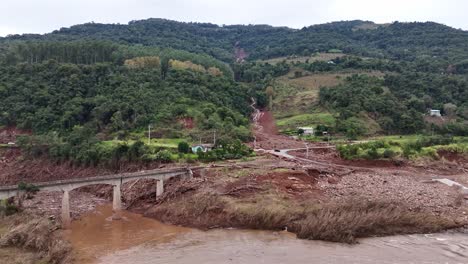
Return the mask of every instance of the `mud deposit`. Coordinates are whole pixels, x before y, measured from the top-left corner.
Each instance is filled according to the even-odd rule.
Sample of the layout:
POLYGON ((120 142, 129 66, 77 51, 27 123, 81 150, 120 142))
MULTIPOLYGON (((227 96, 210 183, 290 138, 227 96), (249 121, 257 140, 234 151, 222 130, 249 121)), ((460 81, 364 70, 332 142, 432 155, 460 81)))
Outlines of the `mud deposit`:
POLYGON ((83 216, 81 219, 73 222, 70 230, 65 231, 65 236, 72 244, 74 251, 74 258, 76 263, 97 263, 97 259, 102 256, 130 248, 134 246, 152 242, 155 243, 166 243, 171 240, 179 234, 185 233, 190 231, 190 229, 163 224, 157 221, 147 218, 125 211, 122 212, 122 219, 117 221, 112 221, 112 209, 111 205, 97 206, 96 211, 83 216))
POLYGON ((110 264, 114 263, 125 264, 142 264, 157 263, 174 264, 197 263, 213 264, 224 263, 273 263, 381 263, 466 263, 468 244, 467 234, 449 234, 419 235, 364 239, 357 245, 349 245, 316 241, 297 240, 294 235, 287 232, 275 232, 240 230, 215 230, 207 232, 161 224, 157 221, 129 213, 125 213, 125 220, 119 222, 110 220, 111 212, 110 207, 99 207, 97 212, 84 217, 81 221, 74 222, 69 236, 77 255, 81 256, 76 263, 83 263, 110 264))

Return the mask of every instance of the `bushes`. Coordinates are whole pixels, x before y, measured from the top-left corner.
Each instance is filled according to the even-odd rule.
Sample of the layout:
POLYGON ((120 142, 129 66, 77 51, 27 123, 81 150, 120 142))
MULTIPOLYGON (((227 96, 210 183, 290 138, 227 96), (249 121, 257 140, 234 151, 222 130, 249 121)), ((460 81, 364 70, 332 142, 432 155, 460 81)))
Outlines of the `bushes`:
MULTIPOLYGON (((142 141, 138 141, 131 143, 123 141, 98 141, 92 133, 87 133, 87 129, 78 128, 67 137, 63 138, 53 133, 44 135, 32 136, 25 136, 20 139, 20 147, 24 150, 26 154, 33 157, 46 156, 59 162, 67 160, 72 161, 75 165, 94 166, 108 166, 114 168, 118 167, 121 162, 170 162, 177 158, 173 157, 174 153, 161 147, 156 147, 152 145, 145 145, 142 141)), ((219 147, 207 153, 200 153, 199 159, 205 161, 210 161, 230 159, 239 159, 252 154, 252 150, 245 145, 239 140, 233 140, 229 137, 223 136, 218 141, 219 147)), ((177 147, 178 152, 181 154, 180 158, 184 158, 184 154, 190 153, 190 145, 186 142, 180 142, 177 147)))
POLYGON ((387 159, 391 159, 395 157, 396 155, 395 151, 394 151, 391 149, 385 149, 383 153, 383 157, 387 159))
POLYGON ((240 158, 252 155, 253 151, 252 149, 245 145, 239 140, 230 141, 220 142, 221 147, 207 152, 201 152, 197 153, 201 161, 205 161, 207 162, 219 160, 234 159, 240 159, 240 158))
POLYGON ((156 153, 155 158, 156 161, 165 162, 170 162, 172 159, 172 155, 170 151, 166 150, 161 150, 156 153))
POLYGON ((21 210, 8 199, 4 199, 6 200, 0 200, 0 216, 5 215, 5 216, 9 216, 14 214, 20 211, 21 210))
POLYGON ((401 155, 406 158, 415 158, 420 156, 425 157, 438 158, 437 150, 445 146, 451 146, 450 149, 458 149, 453 145, 454 139, 450 137, 434 136, 430 137, 421 137, 416 140, 403 142, 389 141, 381 140, 364 143, 348 145, 339 145, 337 148, 342 158, 350 160, 353 159, 367 159, 371 160, 382 159, 392 159, 401 155))
POLYGON ((178 152, 181 153, 185 153, 185 154, 190 152, 190 147, 188 143, 186 142, 180 142, 178 145, 178 152))
POLYGON ((72 132, 72 138, 68 137, 65 139, 49 135, 29 136, 24 136, 19 140, 19 144, 26 154, 33 157, 44 156, 54 159, 58 161, 70 160, 76 165, 92 166, 105 165, 103 166, 117 167, 120 162, 126 162, 155 161, 168 162, 172 160, 171 157, 172 153, 168 151, 162 152, 161 148, 152 149, 144 144, 141 140, 130 144, 126 142, 113 141, 101 142, 92 136, 75 137, 72 132))
POLYGON ((388 155, 390 150, 392 151, 389 143, 385 141, 374 141, 372 142, 362 143, 358 144, 346 145, 341 145, 336 148, 340 153, 341 157, 348 160, 355 159, 371 159, 371 160, 383 158, 385 155, 386 150, 388 155))
POLYGON ((35 193, 39 191, 39 188, 33 184, 29 183, 20 182, 18 185, 18 190, 23 191, 30 193, 35 193))

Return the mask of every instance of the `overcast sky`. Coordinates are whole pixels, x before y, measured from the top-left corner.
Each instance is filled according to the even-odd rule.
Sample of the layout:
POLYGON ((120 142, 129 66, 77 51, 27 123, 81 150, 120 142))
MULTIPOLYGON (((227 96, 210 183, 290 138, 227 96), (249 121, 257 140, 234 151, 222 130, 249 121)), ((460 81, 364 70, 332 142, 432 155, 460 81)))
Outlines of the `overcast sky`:
POLYGON ((396 21, 434 21, 458 28, 468 29, 468 1, 464 0, 338 0, 210 0, 0 0, 0 37, 10 34, 31 33, 47 33, 59 28, 93 21, 97 23, 125 23, 129 21, 150 18, 164 18, 189 22, 210 22, 218 24, 266 24, 299 28, 310 25, 342 20, 350 20, 357 19, 374 21, 380 23, 386 23, 396 21))

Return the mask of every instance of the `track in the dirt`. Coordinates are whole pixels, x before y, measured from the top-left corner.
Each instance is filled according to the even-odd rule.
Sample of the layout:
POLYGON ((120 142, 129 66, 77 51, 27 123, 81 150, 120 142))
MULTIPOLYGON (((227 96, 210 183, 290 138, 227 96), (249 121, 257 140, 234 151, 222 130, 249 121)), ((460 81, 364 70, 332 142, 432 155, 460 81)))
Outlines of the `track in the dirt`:
MULTIPOLYGON (((304 147, 305 142, 292 139, 286 136, 280 135, 277 132, 274 118, 271 112, 264 112, 256 109, 256 118, 254 119, 256 140, 256 151, 265 152, 273 155, 282 158, 301 163, 302 167, 313 166, 317 166, 327 168, 331 167, 336 168, 355 170, 363 170, 375 172, 390 171, 398 171, 410 173, 416 175, 422 175, 434 178, 456 176, 461 176, 457 172, 447 175, 444 173, 430 173, 433 175, 428 175, 428 171, 421 171, 414 167, 403 167, 369 166, 359 166, 336 163, 334 159, 330 159, 329 162, 321 160, 317 160, 312 157, 307 159, 299 156, 288 153, 289 152, 300 150, 307 150, 304 147)), ((308 143, 310 149, 323 149, 328 147, 318 143, 308 143)))

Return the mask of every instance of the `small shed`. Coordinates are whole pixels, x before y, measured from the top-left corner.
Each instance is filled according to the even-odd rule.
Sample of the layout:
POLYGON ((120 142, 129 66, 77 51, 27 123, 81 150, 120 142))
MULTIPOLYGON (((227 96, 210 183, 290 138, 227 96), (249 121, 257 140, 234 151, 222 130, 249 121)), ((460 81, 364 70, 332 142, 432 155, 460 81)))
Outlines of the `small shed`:
POLYGON ((314 135, 314 128, 312 127, 299 127, 296 129, 301 130, 303 131, 303 135, 314 135))
POLYGON ((213 149, 213 144, 199 144, 192 146, 191 149, 193 153, 196 153, 200 151, 203 152, 207 152, 213 149))
POLYGON ((431 109, 429 113, 431 115, 429 116, 436 117, 441 117, 441 111, 439 110, 431 109))

